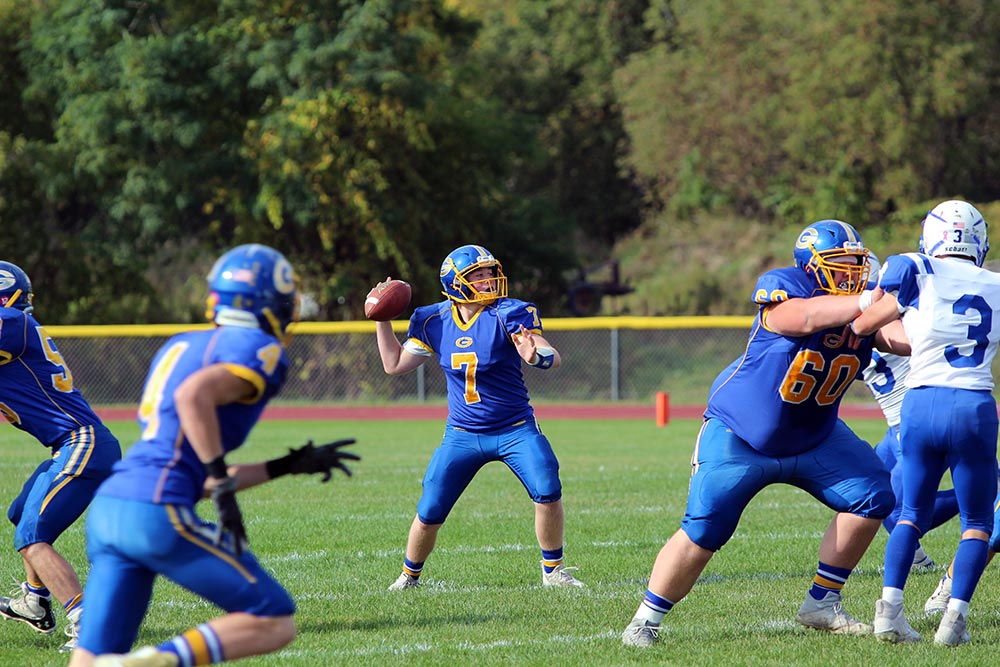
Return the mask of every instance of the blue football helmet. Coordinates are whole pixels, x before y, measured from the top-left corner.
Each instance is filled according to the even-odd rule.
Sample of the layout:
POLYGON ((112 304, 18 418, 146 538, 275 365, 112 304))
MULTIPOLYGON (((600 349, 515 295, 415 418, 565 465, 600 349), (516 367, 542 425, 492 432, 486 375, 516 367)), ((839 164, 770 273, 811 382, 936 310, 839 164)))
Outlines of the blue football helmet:
POLYGON ((460 303, 477 303, 488 304, 507 296, 507 279, 503 272, 500 262, 484 247, 476 245, 464 245, 449 253, 441 265, 440 278, 444 289, 443 294, 453 301, 460 303), (466 279, 467 274, 481 268, 490 268, 494 276, 484 281, 477 281, 475 286, 466 279))
POLYGON ((5 261, 0 261, 0 307, 14 308, 29 313, 33 310, 33 293, 30 280, 25 272, 15 264, 5 261))
POLYGON ((287 327, 298 318, 298 279, 290 263, 281 253, 267 246, 259 244, 249 244, 236 247, 222 255, 215 263, 208 276, 209 293, 206 316, 217 324, 260 328, 283 340, 287 340, 287 327))
POLYGON ((811 224, 802 231, 795 245, 794 256, 795 264, 801 269, 815 276, 821 289, 831 294, 838 295, 860 294, 865 288, 869 273, 868 253, 857 231, 850 224, 836 220, 823 220, 811 224), (840 281, 835 280, 835 273, 842 273, 845 277, 840 281))
POLYGON ((989 249, 987 225, 981 213, 969 203, 957 200, 949 200, 939 204, 927 214, 922 224, 922 231, 919 248, 920 252, 935 257, 947 255, 955 255, 969 258, 982 267, 989 249))

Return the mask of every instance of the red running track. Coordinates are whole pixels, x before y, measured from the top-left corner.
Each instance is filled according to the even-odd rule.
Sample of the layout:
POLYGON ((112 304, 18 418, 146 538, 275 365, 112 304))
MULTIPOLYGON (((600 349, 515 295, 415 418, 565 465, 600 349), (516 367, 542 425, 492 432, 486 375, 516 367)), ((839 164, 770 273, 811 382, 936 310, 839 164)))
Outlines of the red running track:
MULTIPOLYGON (((441 405, 384 405, 380 406, 271 406, 265 409, 262 419, 285 420, 446 420, 448 407, 441 405)), ((630 419, 643 419, 656 420, 655 405, 578 404, 552 405, 535 405, 535 414, 540 419, 630 419)), ((840 409, 840 416, 847 419, 882 418, 882 413, 876 405, 843 405, 840 409)), ((678 419, 696 419, 702 416, 705 406, 691 405, 670 405, 669 418, 678 419)), ((136 416, 135 408, 106 408, 96 410, 103 420, 133 420, 136 416)))

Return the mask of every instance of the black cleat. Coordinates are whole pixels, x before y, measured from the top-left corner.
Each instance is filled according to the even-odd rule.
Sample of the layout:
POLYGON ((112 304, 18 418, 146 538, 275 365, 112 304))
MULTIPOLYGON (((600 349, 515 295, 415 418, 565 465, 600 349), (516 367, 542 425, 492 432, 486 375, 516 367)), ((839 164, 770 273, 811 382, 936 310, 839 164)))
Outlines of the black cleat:
POLYGON ((20 584, 21 594, 14 597, 0 597, 0 615, 7 619, 21 621, 31 626, 35 631, 45 634, 52 634, 56 628, 56 621, 51 606, 51 598, 37 595, 28 591, 26 583, 20 584))

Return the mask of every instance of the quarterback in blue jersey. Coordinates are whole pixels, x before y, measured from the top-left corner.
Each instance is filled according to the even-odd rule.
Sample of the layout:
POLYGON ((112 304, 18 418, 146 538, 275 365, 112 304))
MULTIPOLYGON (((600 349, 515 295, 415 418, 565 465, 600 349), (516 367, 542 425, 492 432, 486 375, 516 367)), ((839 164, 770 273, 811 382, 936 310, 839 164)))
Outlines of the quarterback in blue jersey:
POLYGON ((989 248, 986 222, 975 207, 964 201, 948 200, 931 209, 923 221, 920 252, 888 257, 877 287, 883 296, 851 324, 853 330, 864 335, 901 318, 912 349, 906 394, 902 401, 900 438, 903 457, 903 509, 886 547, 883 592, 875 607, 874 635, 889 642, 917 642, 921 637, 908 623, 903 612, 903 593, 916 543, 931 526, 936 492, 946 469, 950 470, 959 506, 962 536, 954 559, 952 593, 935 635, 935 643, 953 646, 970 641, 965 622, 968 606, 984 568, 993 527, 993 501, 996 495, 998 418, 991 365, 1000 342, 1000 275, 981 268, 989 248))
MULTIPOLYGON (((796 485, 836 512, 819 549, 819 567, 795 619, 805 626, 842 634, 869 634, 872 628, 854 619, 842 607, 840 590, 894 505, 889 476, 870 446, 855 435, 837 415, 842 394, 868 364, 875 338, 853 335, 847 325, 868 305, 863 295, 868 273, 867 251, 855 229, 842 221, 826 220, 808 225, 799 236, 794 251, 795 266, 768 271, 758 279, 752 299, 759 307, 744 354, 722 372, 711 388, 705 419, 692 456, 692 473, 686 511, 680 528, 663 547, 656 559, 642 603, 622 635, 623 644, 644 647, 655 644, 663 617, 688 593, 715 552, 727 543, 750 499, 772 483, 796 485)), ((877 335, 879 347, 904 351, 906 342, 900 331, 885 331, 877 335)))
POLYGON ((51 605, 52 596, 62 604, 68 621, 64 631, 70 639, 59 650, 73 650, 84 605, 80 581, 72 566, 53 547, 55 540, 84 513, 101 482, 110 474, 113 464, 121 458, 120 445, 74 386, 72 373, 46 330, 33 318, 33 293, 30 280, 23 270, 10 262, 0 261, 0 412, 13 426, 31 435, 52 452, 50 457, 38 466, 9 507, 7 515, 14 527, 14 547, 22 557, 27 578, 13 597, 0 597, 0 613, 4 618, 21 621, 39 633, 50 634, 57 628, 51 605))
POLYGON ((227 467, 224 456, 242 445, 267 404, 282 388, 288 365, 285 349, 288 325, 297 318, 297 280, 288 260, 272 248, 256 244, 237 247, 218 258, 209 276, 208 314, 217 327, 178 334, 167 341, 153 359, 137 414, 142 435, 99 490, 87 522, 87 549, 92 565, 87 587, 88 607, 71 667, 194 667, 275 651, 291 642, 296 633, 293 617, 295 606, 287 591, 263 568, 249 550, 236 492, 290 473, 325 473, 327 480, 332 467, 348 472, 341 459, 358 458, 339 449, 353 439, 314 448, 311 443, 276 460, 227 467), (225 614, 154 647, 148 646, 129 653, 147 609, 156 575, 162 575, 225 610, 225 614), (218 513, 218 526, 199 518, 194 509, 198 499, 210 495, 218 513))
POLYGON ((542 335, 542 325, 536 305, 507 296, 507 279, 498 260, 481 245, 464 245, 451 252, 443 262, 440 273, 445 301, 417 308, 410 319, 408 338, 401 346, 389 322, 377 322, 377 342, 385 372, 394 375, 411 372, 435 354, 447 380, 449 414, 443 439, 431 459, 423 480, 423 490, 409 534, 402 572, 388 590, 416 588, 425 562, 434 547, 437 534, 458 499, 480 468, 492 461, 503 461, 523 485, 534 504, 536 536, 541 548, 542 581, 545 586, 583 587, 563 563, 563 537, 564 519, 558 462, 547 438, 539 431, 523 378, 522 362, 540 369, 556 369, 562 361, 558 352, 542 335))

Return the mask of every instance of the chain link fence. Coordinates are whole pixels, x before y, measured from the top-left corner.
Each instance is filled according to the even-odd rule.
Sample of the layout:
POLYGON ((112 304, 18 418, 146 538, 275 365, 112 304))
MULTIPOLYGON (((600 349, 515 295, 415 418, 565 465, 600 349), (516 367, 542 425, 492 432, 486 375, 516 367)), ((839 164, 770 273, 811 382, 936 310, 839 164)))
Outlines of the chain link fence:
MULTIPOLYGON (((674 404, 704 405, 711 382, 724 367, 743 353, 752 317, 600 317, 544 320, 545 337, 561 351, 563 366, 554 372, 525 368, 526 382, 534 402, 651 403, 657 391, 668 392, 674 404)), ((288 381, 273 404, 365 404, 446 402, 445 377, 434 360, 405 376, 387 376, 383 371, 375 340, 374 322, 298 322, 288 350, 290 369, 288 381)), ((196 327, 190 325, 112 325, 104 326, 46 326, 73 373, 75 383, 90 403, 96 406, 130 406, 138 404, 148 367, 157 349, 173 334, 196 327)), ((872 400, 862 383, 854 383, 846 400, 872 400)), ((407 322, 393 322, 400 341, 405 337, 407 322)))

